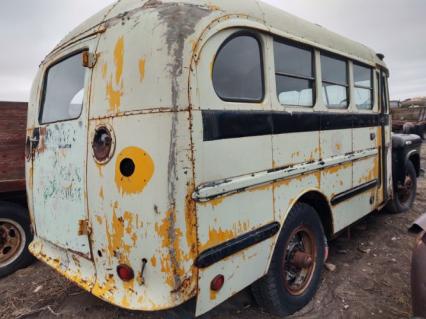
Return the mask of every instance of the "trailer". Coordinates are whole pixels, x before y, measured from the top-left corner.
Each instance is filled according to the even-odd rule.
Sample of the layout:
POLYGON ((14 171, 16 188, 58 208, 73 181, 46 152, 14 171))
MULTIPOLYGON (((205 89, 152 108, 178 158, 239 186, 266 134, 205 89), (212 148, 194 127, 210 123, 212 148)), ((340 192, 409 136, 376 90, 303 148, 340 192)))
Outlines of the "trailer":
POLYGON ((0 102, 0 195, 0 277, 6 276, 20 268, 27 266, 34 260, 28 251, 28 245, 31 241, 33 237, 30 224, 30 219, 27 207, 26 199, 25 174, 25 140, 27 109, 27 103, 19 102, 0 102))

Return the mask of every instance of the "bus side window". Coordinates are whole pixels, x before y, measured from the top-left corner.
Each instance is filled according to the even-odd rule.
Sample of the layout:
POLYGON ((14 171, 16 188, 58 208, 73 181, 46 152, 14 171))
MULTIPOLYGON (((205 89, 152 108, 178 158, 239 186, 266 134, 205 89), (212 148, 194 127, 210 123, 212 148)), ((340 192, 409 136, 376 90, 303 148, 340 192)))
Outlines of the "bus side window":
POLYGON ((353 66, 354 74, 354 89, 355 99, 356 105, 358 109, 367 110, 371 110, 374 104, 373 76, 373 72, 372 68, 363 66, 358 64, 354 62, 353 66))
POLYGON ((337 109, 346 109, 349 105, 349 92, 348 69, 348 62, 342 58, 334 57, 322 53, 321 56, 322 83, 323 95, 323 102, 328 108, 337 109))
POLYGON ((264 90, 263 69, 261 45, 259 40, 253 35, 249 33, 242 33, 240 32, 228 38, 220 48, 215 60, 213 70, 213 85, 217 95, 224 101, 235 102, 261 102, 264 97, 264 90))
POLYGON ((313 50, 299 45, 292 45, 280 40, 274 40, 274 47, 275 73, 278 99, 282 105, 313 107, 314 103, 314 90, 315 86, 313 50))

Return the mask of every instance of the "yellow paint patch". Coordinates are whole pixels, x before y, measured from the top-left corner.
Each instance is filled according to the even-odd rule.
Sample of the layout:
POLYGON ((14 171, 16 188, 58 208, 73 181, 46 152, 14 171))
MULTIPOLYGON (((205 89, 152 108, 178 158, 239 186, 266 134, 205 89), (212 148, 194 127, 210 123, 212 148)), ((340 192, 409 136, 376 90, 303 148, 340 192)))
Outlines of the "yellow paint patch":
POLYGON ((115 170, 115 183, 121 194, 134 194, 141 193, 151 179, 154 173, 154 163, 152 159, 148 153, 141 149, 136 147, 127 147, 117 156, 115 170), (128 177, 121 174, 120 167, 121 161, 127 158, 132 160, 134 164, 134 171, 132 175, 128 177))
POLYGON ((157 260, 155 256, 152 256, 150 260, 152 266, 155 267, 156 267, 157 263, 157 260))
POLYGON ((114 90, 113 85, 111 81, 109 81, 107 86, 107 90, 106 91, 109 103, 109 110, 113 112, 117 112, 119 110, 121 103, 121 98, 123 94, 123 92, 121 90, 122 88, 118 90, 114 90))
POLYGON ((333 166, 325 169, 324 172, 324 174, 326 174, 330 175, 339 173, 342 170, 347 169, 352 167, 352 162, 347 162, 342 164, 333 166))
POLYGON ((103 217, 98 215, 96 215, 96 219, 99 224, 102 224, 103 222, 103 217))
POLYGON ((101 187, 99 193, 99 195, 100 199, 104 200, 104 194, 103 187, 101 187))
POLYGON ((234 231, 232 230, 224 230, 224 232, 221 228, 217 229, 214 229, 210 228, 209 231, 209 237, 208 241, 204 244, 200 246, 200 251, 203 251, 207 249, 218 245, 235 237, 234 231))
POLYGON ((108 246, 108 255, 111 261, 111 256, 119 256, 119 262, 122 263, 129 264, 129 255, 131 251, 135 246, 137 238, 135 233, 134 218, 134 214, 128 212, 124 212, 123 216, 118 216, 117 212, 118 208, 118 203, 116 202, 113 207, 112 220, 110 224, 106 223, 106 230, 108 246), (131 244, 129 241, 130 238, 131 244))
POLYGON ((124 56, 124 38, 120 37, 116 43, 114 51, 114 61, 116 69, 115 76, 115 83, 118 85, 121 81, 123 72, 124 56))
POLYGON ((116 287, 115 280, 113 275, 107 275, 104 283, 96 282, 96 283, 92 290, 92 293, 96 296, 108 301, 112 302, 116 301, 114 299, 115 295, 114 293, 116 289, 116 287))
POLYGON ((102 78, 105 79, 106 79, 107 74, 108 70, 108 66, 105 62, 102 66, 102 78))
POLYGON ((178 228, 173 227, 176 221, 175 211, 170 210, 166 213, 166 217, 162 220, 161 224, 155 224, 155 230, 161 239, 161 247, 166 249, 166 253, 163 253, 160 259, 161 271, 165 276, 165 283, 175 290, 177 283, 175 281, 175 276, 182 278, 185 274, 185 270, 183 267, 183 260, 189 258, 189 256, 185 256, 180 246, 180 242, 183 235, 182 231, 178 228))
POLYGON ((140 81, 143 81, 145 76, 145 59, 143 58, 139 60, 139 69, 140 81))
POLYGON ((216 300, 217 296, 217 292, 212 290, 210 290, 210 300, 216 300))
POLYGON ((123 82, 122 78, 124 65, 124 38, 120 37, 117 41, 115 46, 114 53, 114 61, 115 69, 114 82, 113 80, 113 76, 111 73, 110 79, 107 84, 106 88, 106 92, 109 103, 109 110, 116 113, 119 109, 121 104, 121 98, 123 94, 123 82))

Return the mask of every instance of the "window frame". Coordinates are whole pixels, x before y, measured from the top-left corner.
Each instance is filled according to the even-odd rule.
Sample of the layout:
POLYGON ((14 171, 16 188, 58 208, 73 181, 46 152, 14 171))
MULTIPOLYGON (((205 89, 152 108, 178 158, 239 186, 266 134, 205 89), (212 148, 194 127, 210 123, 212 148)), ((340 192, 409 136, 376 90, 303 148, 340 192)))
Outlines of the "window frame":
POLYGON ((353 72, 353 77, 354 95, 355 93, 357 88, 360 89, 366 89, 370 90, 371 101, 371 105, 370 108, 365 108, 359 107, 355 101, 354 102, 355 106, 358 110, 365 111, 373 111, 375 106, 375 98, 374 94, 375 90, 374 91, 375 83, 375 74, 374 70, 376 70, 371 66, 354 60, 352 61, 353 69, 354 71, 356 66, 362 67, 370 69, 370 80, 371 86, 369 87, 358 85, 356 85, 355 78, 355 72, 353 72))
POLYGON ((331 84, 342 87, 346 88, 347 103, 346 107, 342 108, 329 106, 328 103, 323 105, 328 109, 335 110, 339 111, 340 110, 344 111, 349 109, 351 105, 351 85, 350 78, 349 59, 343 56, 324 50, 319 51, 320 62, 319 66, 321 70, 321 90, 323 90, 323 83, 331 84), (341 83, 336 83, 338 82, 324 80, 324 75, 322 71, 322 63, 321 56, 325 56, 332 59, 339 60, 345 62, 346 66, 346 80, 347 84, 345 85, 341 83))
POLYGON ((47 82, 50 69, 55 66, 70 58, 75 56, 81 54, 86 51, 89 51, 89 48, 85 47, 70 52, 52 62, 51 64, 47 65, 43 73, 42 87, 40 101, 39 100, 38 125, 47 125, 57 123, 65 122, 75 120, 80 118, 83 112, 85 96, 86 96, 86 92, 85 87, 86 89, 87 68, 85 68, 82 63, 82 67, 86 69, 84 83, 83 87, 84 89, 83 102, 82 107, 78 116, 71 118, 60 120, 48 122, 42 122, 42 118, 44 110, 44 105, 46 97, 47 87, 47 82))
POLYGON ((264 102, 266 95, 265 74, 264 51, 264 47, 263 42, 261 36, 257 32, 249 30, 239 30, 228 36, 222 43, 216 51, 211 74, 211 82, 216 95, 219 99, 225 102, 246 103, 256 104, 264 102), (261 79, 262 97, 259 99, 235 98, 227 98, 223 97, 217 92, 213 76, 216 63, 218 57, 222 49, 231 41, 240 36, 247 36, 251 37, 256 40, 259 50, 260 55, 261 79))
POLYGON ((274 70, 275 90, 275 94, 280 105, 284 107, 289 107, 309 109, 313 109, 317 102, 317 68, 315 54, 315 48, 306 44, 294 41, 274 35, 272 38, 273 42, 272 41, 273 46, 272 50, 273 52, 274 70), (278 72, 275 63, 276 59, 275 50, 275 42, 301 49, 306 50, 311 52, 311 59, 312 77, 308 78, 300 75, 281 72, 278 72), (309 106, 292 104, 285 104, 281 103, 278 93, 277 80, 277 76, 289 77, 290 78, 303 80, 312 81, 313 84, 312 89, 312 105, 309 106))

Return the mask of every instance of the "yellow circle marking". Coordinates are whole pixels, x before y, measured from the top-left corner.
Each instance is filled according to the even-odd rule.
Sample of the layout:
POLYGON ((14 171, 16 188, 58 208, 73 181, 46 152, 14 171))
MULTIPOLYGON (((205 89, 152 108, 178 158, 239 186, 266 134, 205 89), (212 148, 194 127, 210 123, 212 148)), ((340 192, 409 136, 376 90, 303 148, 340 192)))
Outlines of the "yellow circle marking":
POLYGON ((142 192, 151 179, 153 175, 154 171, 154 163, 150 155, 145 151, 139 148, 135 147, 129 147, 122 150, 118 155, 116 160, 115 171, 115 182, 121 194, 134 194, 142 192), (135 168, 133 173, 130 177, 123 176, 120 170, 120 165, 121 161, 126 158, 131 159, 134 163, 135 168))

